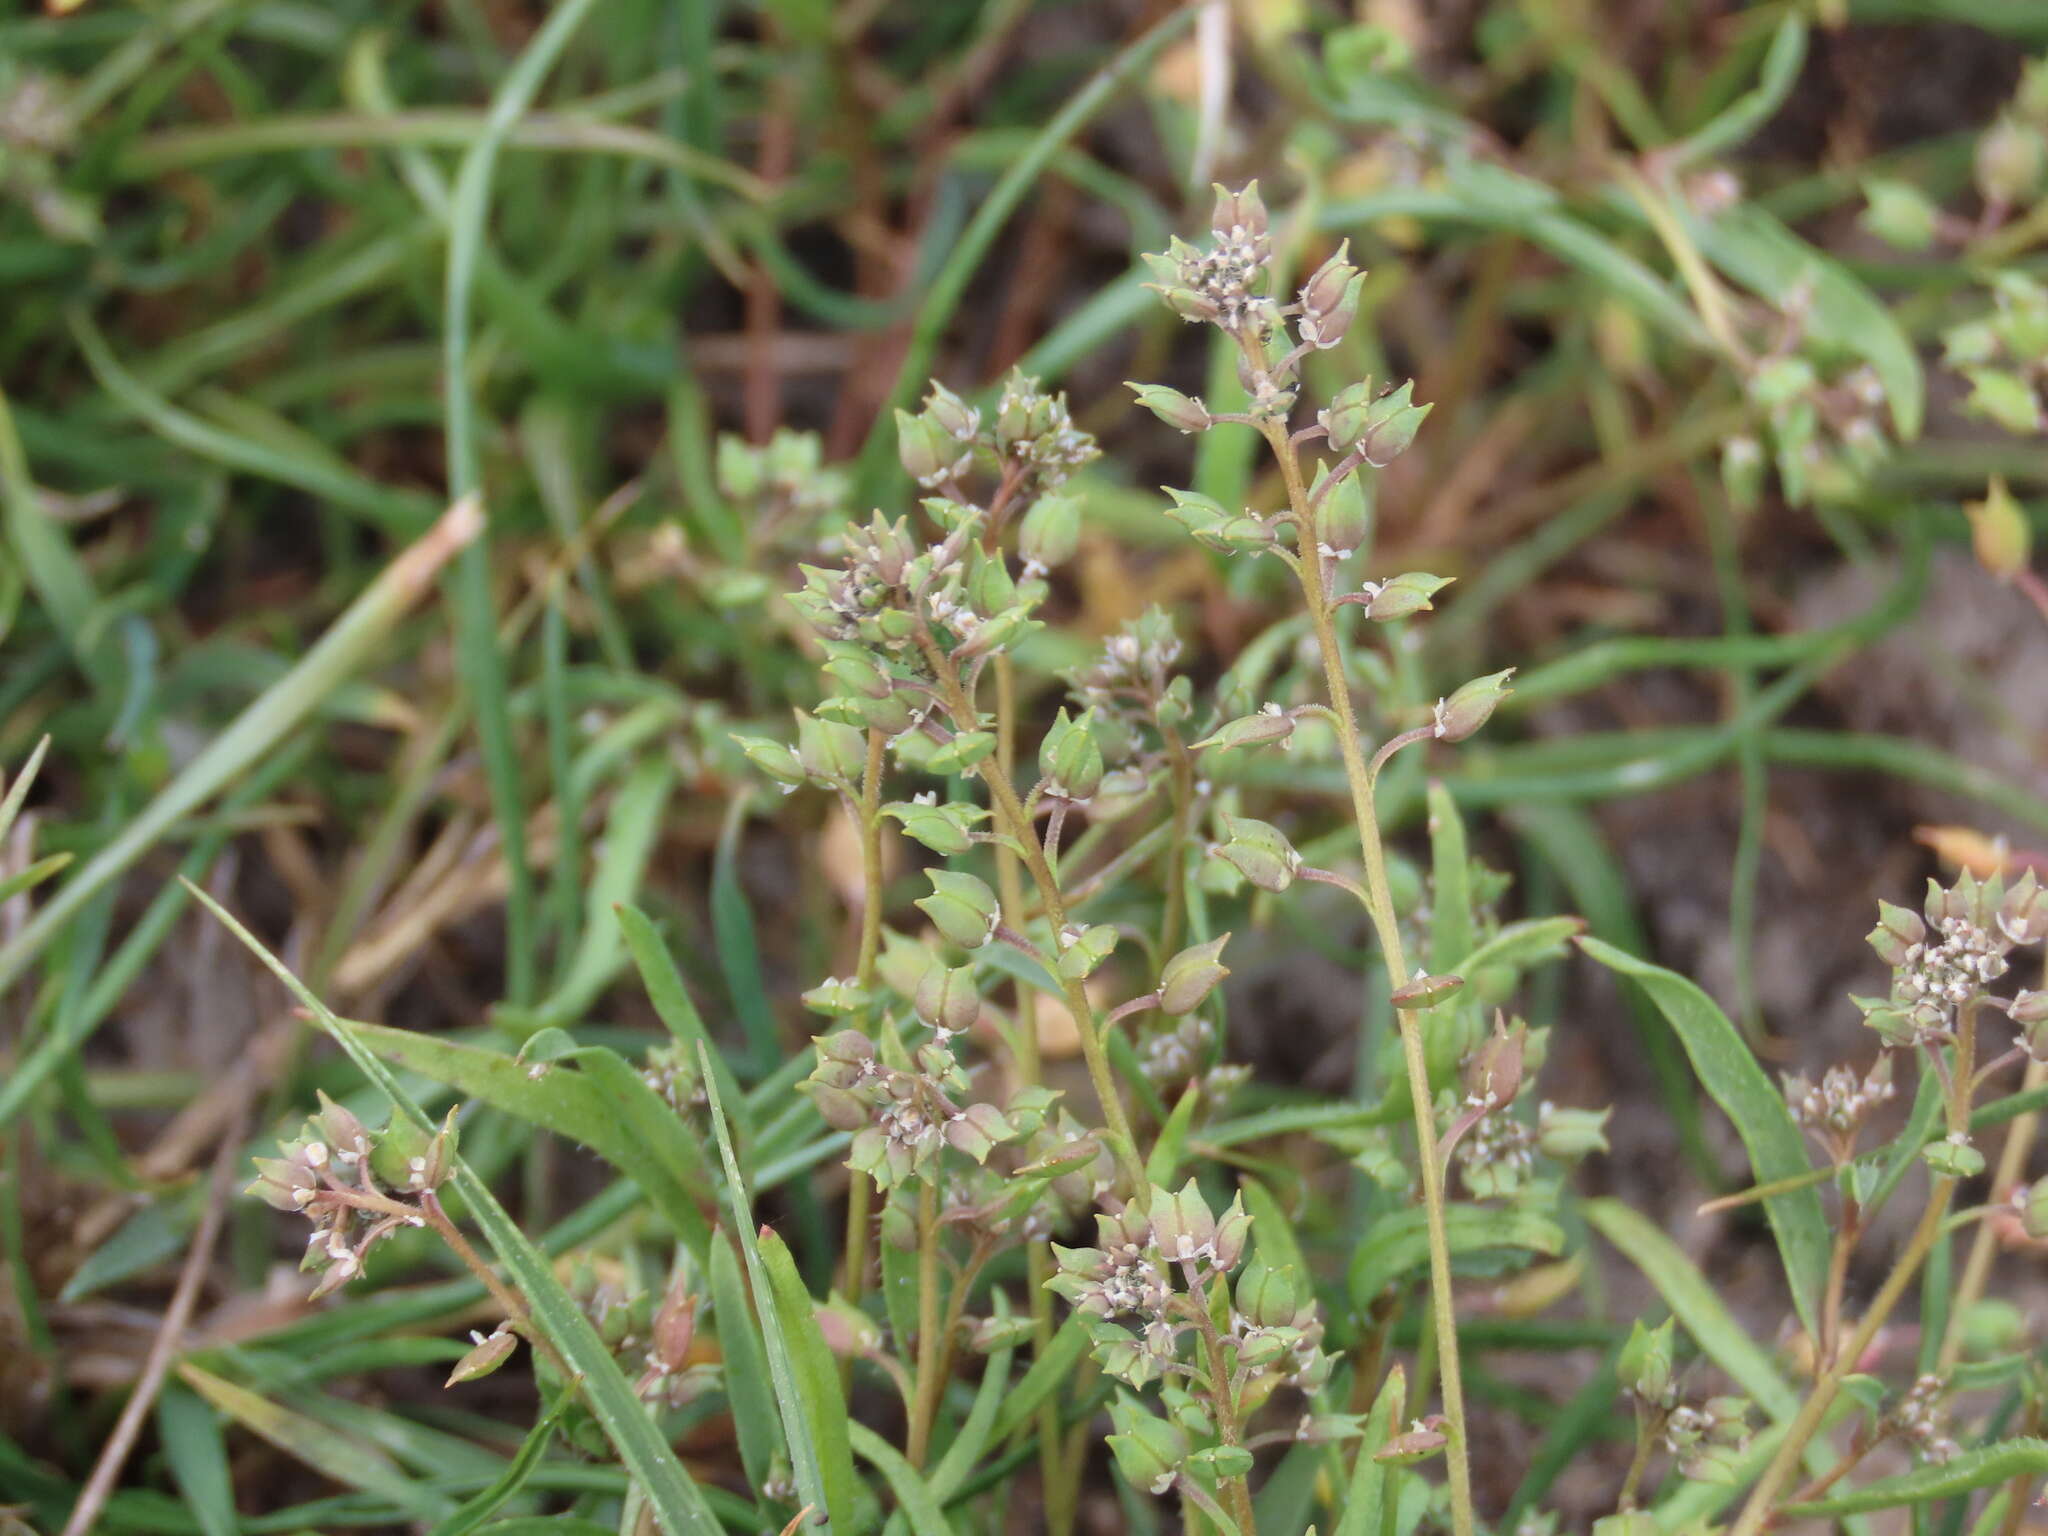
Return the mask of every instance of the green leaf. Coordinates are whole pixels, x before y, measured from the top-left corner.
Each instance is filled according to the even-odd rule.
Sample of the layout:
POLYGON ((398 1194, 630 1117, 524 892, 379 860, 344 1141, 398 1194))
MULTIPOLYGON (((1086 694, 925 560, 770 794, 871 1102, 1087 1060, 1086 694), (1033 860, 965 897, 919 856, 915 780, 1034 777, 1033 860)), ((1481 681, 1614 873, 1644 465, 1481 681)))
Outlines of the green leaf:
POLYGON ((1797 1412, 1800 1398, 1778 1371, 1769 1354, 1726 1309, 1713 1285, 1659 1227, 1612 1198, 1586 1201, 1580 1209, 1588 1223, 1640 1269, 1704 1353, 1772 1418, 1784 1420, 1797 1412))
POLYGON ((215 1409, 177 1381, 166 1382, 155 1408, 160 1441, 174 1479, 203 1536, 239 1536, 240 1527, 236 1511, 232 1479, 220 1419, 215 1409))
POLYGON ((853 1466, 848 1414, 836 1364, 816 1318, 815 1307, 781 1235, 764 1227, 758 1239, 760 1258, 767 1276, 778 1325, 787 1349, 791 1374, 802 1411, 802 1431, 809 1436, 817 1461, 827 1510, 835 1532, 853 1533, 858 1525, 855 1514, 858 1485, 853 1466))
MULTIPOLYGON (((771 1231, 754 1232, 746 1183, 739 1166, 715 1081, 709 1076, 708 1047, 699 1045, 712 1118, 726 1174, 726 1192, 754 1300, 786 1449, 802 1501, 828 1516, 839 1536, 852 1533, 850 1493, 839 1483, 840 1467, 833 1468, 833 1488, 828 1492, 824 1447, 817 1441, 809 1384, 814 1369, 807 1350, 800 1362, 798 1351, 806 1341, 792 1339, 785 1324, 791 1315, 778 1297, 766 1257, 771 1231)), ((850 1453, 844 1445, 844 1403, 840 1402, 841 1446, 850 1468, 850 1453)), ((775 1247, 787 1263, 787 1251, 776 1238, 775 1247)), ((831 1385, 837 1392, 836 1372, 831 1385)))
POLYGON ((1658 149, 1658 160, 1675 170, 1718 155, 1746 141, 1778 111, 1797 81, 1807 50, 1807 23, 1797 12, 1787 11, 1770 40, 1757 83, 1680 142, 1658 149))
POLYGON ((1960 1454, 1945 1464, 1924 1466, 1822 1500, 1785 1506, 1787 1514, 1799 1518, 1852 1514, 1918 1504, 1966 1493, 1978 1488, 2018 1478, 2037 1478, 2048 1472, 2048 1440, 2020 1438, 1960 1454))
POLYGON ((641 759, 614 796, 605 825, 598 866, 588 885, 580 941, 558 988, 534 1011, 540 1025, 567 1026, 580 1020, 623 964, 620 928, 612 910, 630 898, 640 886, 661 828, 663 814, 675 782, 675 771, 664 754, 641 759))
POLYGON ((1146 1174, 1150 1183, 1159 1187, 1171 1187, 1175 1173, 1185 1155, 1187 1138, 1193 1115, 1200 1098, 1199 1085, 1191 1080, 1162 1127, 1147 1160, 1146 1174))
POLYGON ((573 1390, 564 1389, 560 1393, 528 1434, 503 1471, 493 1481, 470 1498, 447 1519, 434 1529, 430 1536, 468 1536, 516 1495, 532 1475, 552 1439, 561 1416, 575 1399, 573 1390))
POLYGON ((1458 973, 1476 943, 1471 909, 1470 858, 1464 825, 1453 798, 1442 783, 1432 781, 1427 790, 1428 822, 1432 863, 1428 965, 1432 974, 1458 973))
POLYGON ((743 1145, 752 1138, 751 1110, 719 1047, 711 1037, 664 940, 652 921, 632 903, 622 901, 615 908, 625 943, 658 1016, 682 1048, 694 1057, 700 1043, 704 1046, 712 1072, 718 1076, 722 1100, 727 1106, 738 1141, 743 1145))
POLYGON ((331 1426, 284 1407, 258 1394, 184 1361, 176 1368, 181 1379, 211 1405, 281 1451, 336 1482, 385 1499, 416 1518, 437 1516, 446 1509, 446 1501, 407 1477, 395 1462, 378 1450, 339 1433, 331 1426))
POLYGON ((194 1211, 190 1200, 164 1199, 142 1207, 79 1264, 59 1293, 59 1302, 69 1304, 142 1271, 184 1248, 194 1221, 194 1211))
POLYGON ((996 1442, 1004 1441, 1031 1420, 1046 1399, 1070 1380, 1090 1345, 1077 1313, 1062 1324, 1047 1347, 1038 1353, 1013 1392, 1006 1397, 991 1437, 996 1442))
MULTIPOLYGON (((1579 945, 1592 958, 1641 985, 1677 1033, 1705 1090, 1731 1119, 1750 1157, 1755 1184, 1795 1179, 1812 1166, 1804 1142, 1785 1102, 1728 1018, 1698 986, 1676 973, 1641 960, 1595 938, 1582 937, 1579 945)), ((1816 1305, 1827 1273, 1832 1241, 1818 1190, 1805 1188, 1774 1196, 1764 1202, 1800 1316, 1810 1331, 1818 1332, 1816 1305)))
MULTIPOLYGON (((1419 1208, 1399 1210, 1373 1223, 1355 1250, 1347 1280, 1348 1291, 1356 1306, 1365 1309, 1388 1284, 1429 1264, 1427 1213, 1419 1208)), ((1445 1212, 1448 1243, 1453 1256, 1469 1256, 1490 1251, 1516 1251, 1556 1257, 1564 1248, 1564 1234, 1554 1221, 1530 1211, 1486 1209, 1472 1206, 1453 1206, 1445 1212)))
MULTIPOLYGON (((582 1309, 557 1280, 550 1262, 528 1239, 460 1154, 454 1156, 452 1181, 531 1308, 537 1327, 581 1377, 586 1401, 626 1467, 641 1488, 666 1536, 721 1536, 720 1523, 582 1309)), ((438 1128, 348 1022, 341 1019, 208 894, 188 881, 187 888, 247 947, 260 958, 397 1110, 429 1134, 438 1128)))
POLYGON ((850 1426, 850 1446, 880 1471, 894 1492, 915 1536, 953 1536, 939 1501, 926 1482, 899 1451, 866 1426, 856 1423, 850 1426))
MULTIPOLYGON (((960 1429, 927 1479, 932 1495, 942 1505, 956 1493, 991 1439, 991 1432, 1009 1384, 1014 1350, 1006 1346, 993 1351, 969 1412, 960 1429)), ((999 1318, 1008 1317, 1010 1309, 1003 1292, 994 1291, 994 1313, 999 1318)))
POLYGON ((750 1077, 759 1078, 773 1070, 780 1058, 777 1027, 768 998, 756 937, 753 918, 738 877, 738 848, 745 821, 746 795, 735 795, 723 824, 715 852, 711 890, 714 947, 726 987, 748 1043, 750 1077))
POLYGON ((349 1026, 354 1035, 381 1058, 562 1136, 596 1153, 637 1183, 678 1232, 700 1263, 709 1251, 709 1224, 700 1201, 711 1199, 712 1177, 710 1165, 678 1116, 616 1053, 597 1047, 575 1049, 569 1056, 545 1063, 520 1061, 503 1053, 434 1036, 356 1021, 349 1026))
POLYGON ((1391 1437, 1403 1418, 1406 1385, 1404 1371, 1397 1365, 1389 1374, 1376 1397, 1357 1447, 1347 1497, 1333 1536, 1380 1536, 1389 1501, 1387 1496, 1404 1469, 1374 1460, 1376 1453, 1391 1437))
POLYGON ((768 1482, 779 1439, 779 1424, 769 1370, 732 1241, 722 1232, 713 1235, 709 1270, 714 1326, 723 1362, 722 1375, 749 1487, 759 1489, 768 1482))

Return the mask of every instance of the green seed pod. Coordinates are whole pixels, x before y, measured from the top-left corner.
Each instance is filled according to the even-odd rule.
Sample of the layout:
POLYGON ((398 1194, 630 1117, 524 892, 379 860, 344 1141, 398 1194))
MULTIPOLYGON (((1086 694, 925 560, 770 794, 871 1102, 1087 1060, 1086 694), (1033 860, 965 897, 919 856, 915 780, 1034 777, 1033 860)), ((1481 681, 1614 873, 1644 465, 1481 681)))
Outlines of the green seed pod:
POLYGON ((1576 1160, 1592 1153, 1605 1153, 1610 1149, 1603 1131, 1612 1109, 1593 1110, 1566 1108, 1545 1105, 1539 1115, 1537 1145, 1545 1155, 1563 1161, 1576 1160))
POLYGON ((1880 915, 1878 925, 1866 936, 1867 941, 1886 964, 1895 967, 1905 964, 1910 952, 1924 942, 1927 930, 1919 914, 1880 899, 1880 915))
MULTIPOLYGON (((1348 556, 1368 544, 1372 531, 1372 512, 1361 477, 1355 469, 1322 492, 1316 515, 1318 542, 1327 552, 1338 557, 1348 556)), ((1316 488, 1312 488, 1312 495, 1328 482, 1328 472, 1319 470, 1316 488)))
POLYGON ((1213 423, 1213 416, 1198 397, 1191 397, 1163 385, 1127 382, 1127 386, 1133 390, 1140 405, 1149 410, 1164 422, 1184 433, 1193 433, 1207 430, 1213 423))
POLYGON ((947 1144, 972 1158, 978 1163, 983 1162, 996 1146, 1013 1138, 1014 1132, 1001 1113, 993 1105, 983 1102, 971 1103, 945 1123, 943 1133, 947 1144))
POLYGON ((502 1325, 489 1336, 472 1335, 476 1342, 473 1348, 458 1360, 444 1384, 444 1389, 482 1378, 499 1369, 516 1351, 519 1336, 502 1325))
POLYGON ((1218 184, 1214 186, 1215 200, 1211 224, 1212 234, 1219 240, 1227 240, 1238 232, 1255 238, 1263 236, 1268 232, 1268 215, 1258 190, 1258 184, 1256 179, 1234 193, 1218 184))
POLYGON ((1418 974, 1391 992, 1390 999, 1397 1009, 1413 1010, 1430 1008, 1458 993, 1464 986, 1463 978, 1453 974, 1432 975, 1418 974))
POLYGON ((1039 498, 1021 521, 1018 532, 1019 555, 1030 565, 1049 570, 1070 560, 1078 548, 1081 526, 1080 499, 1071 493, 1053 493, 1039 498))
POLYGON ((1360 443, 1367 461, 1380 468, 1388 465, 1410 445, 1433 406, 1429 404, 1417 406, 1412 401, 1413 382, 1407 381, 1394 391, 1376 397, 1367 408, 1360 443))
POLYGON ((949 968, 935 962, 919 982, 913 1000, 916 1017, 928 1027, 957 1034, 969 1030, 980 1015, 981 999, 974 982, 972 967, 949 968))
POLYGON ((1668 1319, 1653 1330, 1639 1320, 1633 1324, 1630 1336, 1616 1363, 1616 1378, 1641 1400, 1652 1405, 1664 1404, 1671 1387, 1674 1358, 1675 1321, 1668 1319))
POLYGON ((1100 924, 1087 927, 1069 937, 1062 934, 1058 968, 1062 980, 1081 980, 1093 973, 1115 948, 1119 936, 1112 925, 1100 924))
POLYGON ((1292 1265, 1275 1268, 1267 1264, 1261 1254, 1255 1254, 1235 1283, 1234 1294, 1238 1311, 1257 1325, 1264 1327, 1285 1327, 1293 1324, 1307 1297, 1292 1265))
POLYGON ((934 869, 925 871, 933 886, 933 893, 915 902, 944 937, 962 949, 975 950, 990 942, 999 923, 999 904, 993 891, 977 877, 963 872, 934 869))
POLYGON ((1292 715, 1269 703, 1257 712, 1229 722, 1192 745, 1195 751, 1210 749, 1221 751, 1274 742, 1284 742, 1293 736, 1296 724, 1292 715))
POLYGON ((967 1335, 968 1346, 977 1353, 985 1355, 1020 1345, 1032 1336, 1034 1328, 1033 1318, 1027 1313, 988 1317, 972 1320, 967 1335))
POLYGON ((895 413, 898 432, 899 459, 905 471, 920 485, 934 485, 946 478, 960 457, 959 445, 947 431, 929 415, 913 415, 899 407, 895 413))
POLYGON ((960 803, 926 804, 915 802, 897 802, 883 806, 882 813, 899 821, 905 834, 943 857, 956 857, 967 852, 973 845, 972 829, 989 814, 985 809, 960 803))
POLYGON ((2048 164, 2048 142, 2039 128, 2004 115, 1979 137, 1973 164, 1976 186, 1987 202, 2005 207, 2030 200, 2042 181, 2044 164, 2048 164))
POLYGON ((1318 414, 1317 422, 1324 427, 1332 448, 1341 454, 1350 451, 1366 432, 1372 405, 1371 383, 1369 379, 1343 387, 1332 398, 1329 405, 1318 414))
POLYGON ((1919 189, 1904 181, 1873 177, 1864 184, 1866 209, 1859 221, 1864 229, 1898 250, 1925 251, 1933 242, 1940 216, 1937 208, 1919 189))
POLYGON ((963 775, 973 770, 977 764, 994 752, 997 744, 995 734, 987 731, 961 732, 932 751, 925 763, 927 770, 934 773, 963 775))
POLYGON ((1975 367, 1962 370, 1973 388, 1965 403, 1966 412, 1992 422, 2014 435, 2029 436, 2042 432, 2045 420, 2039 398, 2030 382, 2020 374, 2001 368, 1975 367))
POLYGON ((960 397, 944 385, 935 381, 931 385, 924 407, 924 414, 950 437, 963 443, 973 438, 979 429, 979 412, 965 403, 960 397))
POLYGON ((865 766, 865 742, 860 731, 844 723, 822 719, 802 711, 797 711, 798 745, 796 755, 805 770, 812 778, 830 783, 852 784, 859 781, 865 766))
POLYGON ((1749 512, 1761 499, 1765 469, 1765 461, 1761 446, 1753 436, 1737 435, 1726 440, 1723 445, 1720 463, 1722 483, 1730 504, 1737 512, 1749 512))
POLYGON ((1434 733, 1437 739, 1449 742, 1463 741, 1479 730, 1510 691, 1508 681, 1515 669, 1510 668, 1468 682, 1447 698, 1439 700, 1434 712, 1434 733))
POLYGON ((1946 1138, 1929 1143, 1922 1151, 1923 1158, 1935 1173, 1953 1179, 1973 1177, 1984 1170, 1986 1163, 1983 1153, 1964 1140, 1946 1138))
POLYGON ((1106 1438, 1120 1472, 1133 1486, 1156 1496, 1169 1492, 1189 1451, 1188 1437, 1182 1430, 1153 1414, 1134 1398, 1120 1396, 1110 1411, 1117 1432, 1106 1438))
POLYGON ((1963 504, 1971 527, 1973 551, 1986 572, 2001 580, 2010 581, 2030 565, 2031 530, 2023 510, 2007 489, 2003 476, 1992 476, 1983 500, 1963 504))
POLYGON ((1230 971, 1217 959, 1229 937, 1227 933, 1210 942, 1184 949, 1167 961, 1162 969, 1157 997, 1162 1010, 1172 1016, 1186 1015, 1200 1005, 1230 971))
POLYGON ((1268 823, 1250 818, 1237 817, 1223 813, 1225 840, 1210 851, 1234 868, 1256 887, 1277 893, 1288 889, 1301 866, 1301 857, 1283 833, 1268 823))
POLYGON ((1039 754, 1040 771, 1048 780, 1047 792, 1061 799, 1086 802, 1100 785, 1105 769, 1102 751, 1091 733, 1092 711, 1086 711, 1077 719, 1071 719, 1063 708, 1042 741, 1039 754))
POLYGON ((1382 583, 1367 583, 1363 590, 1370 600, 1366 605, 1367 617, 1376 622, 1388 622, 1433 609, 1433 596, 1453 580, 1422 572, 1405 572, 1382 583))

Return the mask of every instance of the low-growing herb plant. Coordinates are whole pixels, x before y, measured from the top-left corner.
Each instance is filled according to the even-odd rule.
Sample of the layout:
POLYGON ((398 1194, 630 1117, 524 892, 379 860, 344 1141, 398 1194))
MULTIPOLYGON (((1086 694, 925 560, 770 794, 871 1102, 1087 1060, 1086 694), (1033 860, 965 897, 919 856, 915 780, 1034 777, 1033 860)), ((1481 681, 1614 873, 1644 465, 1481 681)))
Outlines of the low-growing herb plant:
MULTIPOLYGON (((1996 1234, 2048 1235, 2048 1179, 2027 1182, 2019 1136, 1987 1189, 1980 1130, 2035 1109, 2048 1057, 2048 992, 2007 984, 2048 938, 2048 890, 1989 870, 1930 887, 1921 911, 1882 902, 1870 941, 1891 979, 1862 1009, 1869 1049, 1774 1086, 1731 1023, 1694 984, 1587 936, 1573 917, 1506 918, 1507 881, 1473 858, 1454 798, 1432 785, 1426 871, 1385 841, 1379 781, 1402 755, 1447 752, 1480 730, 1511 689, 1509 671, 1418 694, 1405 643, 1448 583, 1425 571, 1373 572, 1374 475, 1410 446, 1430 411, 1409 386, 1356 381, 1315 400, 1304 364, 1343 341, 1365 280, 1340 247, 1296 285, 1281 277, 1256 186, 1218 194, 1209 240, 1149 257, 1161 301, 1232 348, 1243 402, 1224 411, 1161 384, 1134 384, 1138 401, 1181 433, 1253 432, 1270 455, 1283 499, 1259 509, 1173 488, 1165 514, 1233 566, 1271 562, 1293 583, 1298 603, 1209 686, 1196 686, 1173 615, 1154 609, 1077 654, 1050 719, 1026 693, 1026 668, 1090 516, 1081 472, 1098 454, 1061 397, 1016 374, 983 406, 939 386, 896 426, 917 503, 841 524, 793 597, 830 690, 782 736, 741 735, 745 757, 786 792, 832 795, 856 834, 860 877, 845 943, 852 967, 803 993, 822 1025, 813 1050, 744 1093, 722 1062, 648 919, 624 908, 625 940, 675 1038, 639 1071, 544 1027, 512 1058, 330 1022, 348 1041, 572 1135, 598 1115, 586 1143, 639 1179, 680 1240, 660 1275, 581 1278, 549 1302, 574 1304, 669 1433, 712 1412, 730 1415, 750 1486, 723 1490, 726 1524, 867 1530, 895 1520, 920 1533, 1006 1527, 1005 1480, 1035 1462, 1045 1530, 1071 1531, 1094 1447, 1105 1444, 1135 1525, 1161 1500, 1192 1530, 1357 1535, 1490 1528, 1474 1471, 1500 1483, 1502 1454, 1474 1424, 1461 1276, 1490 1276, 1539 1313, 1580 1284, 1573 1233, 1597 1232, 1642 1269, 1669 1312, 1617 1333, 1511 1509, 1517 1531, 1549 1531, 1542 1489, 1627 1412, 1608 1536, 1787 1523, 1953 1499, 1997 1485, 1977 1528, 2015 1530, 2048 1457, 2036 1427, 2047 1385, 2023 1323, 1988 1291, 1996 1234), (1762 1211, 1782 1261, 1789 1332, 1743 1320, 1668 1236, 1622 1203, 1572 1194, 1572 1166, 1606 1150, 1607 1108, 1573 1102, 1549 1037, 1512 1013, 1523 978, 1573 944, 1647 992, 1748 1152, 1749 1187, 1715 1204, 1762 1211), (1280 901, 1317 903, 1317 922, 1364 924, 1375 941, 1354 1099, 1260 1109, 1229 1053, 1224 1004, 1236 929, 1280 901), (846 1165, 845 1236, 821 1299, 771 1229, 753 1236, 750 1183, 836 1158, 846 1165), (1355 1219, 1340 1250, 1306 1237, 1294 1215, 1334 1179, 1355 1219), (1289 826, 1297 777, 1329 785, 1351 826, 1289 826), (886 840, 917 848, 916 899, 899 902, 886 840), (1917 1284, 1924 1296, 1918 1348, 1900 1348, 1893 1319, 1917 1284), (1256 1151, 1282 1136, 1308 1137, 1307 1175, 1256 1151), (1061 1083, 1046 1042, 1072 1042, 1086 1079, 1061 1083), (1957 1402, 1997 1387, 2005 1398, 1990 1414, 1957 1402), (1959 1233, 1972 1242, 1960 1274, 1945 1259, 1959 1233)), ((441 1201, 455 1142, 402 1116, 380 1137, 332 1103, 258 1178, 257 1193, 314 1221, 307 1262, 338 1287, 383 1239, 425 1228, 451 1246, 499 1305, 450 1383, 485 1374, 527 1337, 573 1425, 589 1366, 564 1359, 535 1305, 480 1260, 441 1201)), ((796 438, 723 456, 728 491, 772 500, 778 538, 805 540, 833 521, 844 488, 796 438)))

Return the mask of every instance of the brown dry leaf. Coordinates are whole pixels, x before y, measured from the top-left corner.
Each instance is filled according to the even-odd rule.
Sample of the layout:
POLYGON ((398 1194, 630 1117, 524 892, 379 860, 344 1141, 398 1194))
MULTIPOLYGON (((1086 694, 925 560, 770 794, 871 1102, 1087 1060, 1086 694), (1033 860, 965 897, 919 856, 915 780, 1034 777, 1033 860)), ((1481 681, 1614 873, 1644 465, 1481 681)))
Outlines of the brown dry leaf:
POLYGON ((1567 1259, 1535 1266, 1493 1289, 1490 1298, 1495 1310, 1504 1317, 1525 1318, 1537 1316, 1576 1291, 1584 1269, 1584 1257, 1581 1253, 1567 1259))
POLYGON ((1151 83, 1160 94, 1192 106, 1199 100, 1201 88, 1201 59, 1197 43, 1190 37, 1176 43, 1163 52, 1153 69, 1151 83))
POLYGON ((1989 877, 2007 866, 2010 861, 2010 851, 2000 839, 1995 839, 1967 826, 1951 825, 1921 825, 1914 828, 1914 839, 1932 850, 1945 865, 1966 869, 1980 878, 1989 877))
POLYGON ((834 891, 846 907, 856 909, 863 903, 865 886, 860 831, 843 803, 835 803, 819 836, 818 855, 821 866, 834 891))
POLYGON ((1081 1052, 1081 1039, 1073 1019, 1062 1000, 1044 993, 1035 991, 1030 994, 1033 1010, 1033 1021, 1041 1057, 1047 1061, 1071 1059, 1081 1052))

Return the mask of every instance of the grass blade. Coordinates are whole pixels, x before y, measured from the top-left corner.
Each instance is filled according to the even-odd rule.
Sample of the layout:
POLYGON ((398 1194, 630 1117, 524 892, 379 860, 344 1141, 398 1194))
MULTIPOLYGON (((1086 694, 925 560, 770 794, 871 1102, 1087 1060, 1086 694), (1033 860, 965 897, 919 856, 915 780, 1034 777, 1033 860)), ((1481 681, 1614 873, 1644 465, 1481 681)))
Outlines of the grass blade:
POLYGON ((1779 1373, 1772 1360, 1725 1308, 1711 1283, 1661 1230, 1626 1206, 1610 1199, 1595 1199, 1580 1207, 1588 1223, 1642 1271, 1703 1351, 1773 1419, 1787 1419, 1798 1410, 1799 1396, 1779 1373))
MULTIPOLYGON (((530 1242, 474 1170, 459 1155, 454 1158, 452 1180, 532 1310, 537 1324, 580 1376, 588 1404, 630 1473, 637 1480, 666 1536, 720 1536, 720 1524, 583 1311, 556 1278, 549 1260, 530 1242)), ((193 895, 269 968, 398 1111, 425 1132, 438 1128, 349 1024, 333 1013, 223 907, 194 886, 193 895)))
POLYGON ((0 951, 0 995, 21 977, 30 962, 89 899, 132 865, 175 824, 277 748, 311 711, 387 639, 396 621, 418 598, 445 562, 475 539, 482 526, 481 508, 473 499, 455 503, 425 535, 390 563, 292 670, 250 704, 218 735, 112 841, 68 879, 0 951))

